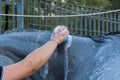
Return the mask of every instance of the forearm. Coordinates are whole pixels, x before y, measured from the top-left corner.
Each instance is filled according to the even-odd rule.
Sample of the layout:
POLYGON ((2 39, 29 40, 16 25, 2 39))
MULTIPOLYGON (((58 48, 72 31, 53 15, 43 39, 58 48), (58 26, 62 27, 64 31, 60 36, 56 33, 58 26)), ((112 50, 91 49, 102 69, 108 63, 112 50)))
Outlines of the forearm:
POLYGON ((36 71, 44 65, 50 57, 56 48, 57 47, 57 43, 53 41, 48 41, 46 44, 30 53, 26 58, 19 62, 15 64, 9 65, 5 67, 4 78, 4 80, 17 80, 24 79, 24 78, 29 76, 34 72, 36 71))
POLYGON ((39 48, 30 53, 23 61, 27 63, 28 65, 28 67, 34 68, 32 69, 36 71, 37 70, 45 64, 52 54, 56 48, 57 47, 57 43, 54 41, 48 41, 46 44, 39 48))

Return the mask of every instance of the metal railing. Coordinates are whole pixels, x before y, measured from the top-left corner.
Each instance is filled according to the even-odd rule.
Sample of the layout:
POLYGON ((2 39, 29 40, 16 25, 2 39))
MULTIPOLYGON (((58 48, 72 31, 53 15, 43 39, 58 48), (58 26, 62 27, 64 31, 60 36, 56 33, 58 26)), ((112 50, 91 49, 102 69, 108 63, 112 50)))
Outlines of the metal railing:
POLYGON ((98 36, 102 34, 106 34, 110 32, 113 32, 120 31, 120 11, 118 10, 119 11, 104 13, 105 12, 107 11, 103 10, 100 10, 100 9, 78 6, 75 4, 62 3, 54 2, 51 0, 0 0, 0 14, 14 14, 12 15, 0 15, 0 30, 3 31, 14 28, 30 28, 48 30, 53 30, 54 27, 58 25, 65 25, 69 27, 71 34, 83 35, 92 36, 98 36), (103 12, 103 14, 98 14, 100 13, 101 13, 103 12), (17 15, 22 15, 20 16, 15 16, 17 15), (64 16, 62 17, 57 17, 59 16, 64 16), (74 15, 78 15, 79 16, 74 16, 74 15), (38 16, 39 17, 34 17, 34 16, 38 16), (85 14, 89 14, 87 15, 83 15, 85 14), (94 14, 93 15, 89 15, 90 14, 94 14), (65 16, 66 14, 67 16, 67 17, 65 16), (96 12, 97 14, 95 14, 96 12), (31 16, 32 14, 32 18, 31 16), (51 16, 53 17, 50 17, 51 16))

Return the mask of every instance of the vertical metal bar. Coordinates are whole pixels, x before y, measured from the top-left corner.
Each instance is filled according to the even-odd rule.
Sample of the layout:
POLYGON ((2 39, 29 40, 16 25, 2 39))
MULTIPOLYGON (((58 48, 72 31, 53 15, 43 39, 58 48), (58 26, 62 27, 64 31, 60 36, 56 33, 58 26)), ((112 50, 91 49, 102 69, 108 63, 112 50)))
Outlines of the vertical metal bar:
MULTIPOLYGON (((92 18, 93 17, 89 16, 89 32, 90 34, 88 35, 92 36, 92 18)), ((90 8, 89 7, 89 12, 92 13, 92 9, 90 8)))
MULTIPOLYGON (((66 5, 65 8, 65 14, 68 15, 68 6, 69 5, 65 4, 66 5)), ((68 16, 67 18, 66 16, 65 21, 66 26, 68 26, 68 16)))
MULTIPOLYGON (((57 2, 55 2, 55 7, 54 5, 55 9, 55 15, 58 15, 59 12, 57 11, 59 11, 57 6, 59 3, 57 5, 57 2)), ((58 21, 57 23, 58 18, 54 18, 55 24, 56 27, 57 25, 58 21)), ((52 25, 53 25, 53 24, 52 23, 52 25)))
MULTIPOLYGON (((29 12, 29 7, 28 2, 29 4, 28 0, 25 0, 26 8, 25 7, 26 15, 30 15, 28 14, 29 12)), ((27 16, 26 21, 26 26, 28 29, 29 25, 29 18, 27 16)))
POLYGON ((113 22, 113 18, 112 14, 114 13, 110 13, 110 32, 114 32, 113 31, 112 27, 114 26, 112 26, 113 22))
MULTIPOLYGON (((47 0, 44 0, 44 15, 46 15, 47 11, 46 9, 47 5, 46 7, 47 0)), ((44 23, 45 29, 44 27, 45 31, 47 28, 46 24, 47 22, 45 17, 44 19, 44 23)))
MULTIPOLYGON (((52 2, 51 0, 49 8, 50 10, 50 16, 52 15, 52 2)), ((50 22, 50 29, 52 32, 52 18, 51 17, 49 18, 50 20, 49 19, 50 22)))
MULTIPOLYGON (((35 3, 34 0, 32 0, 32 4, 31 2, 32 6, 32 13, 31 11, 32 15, 36 14, 34 13, 34 9, 35 5, 34 7, 35 3)), ((31 24, 33 29, 34 27, 35 29, 34 25, 35 27, 34 18, 32 18, 32 24, 31 24)))
MULTIPOLYGON (((78 17, 75 17, 75 29, 76 27, 75 31, 76 29, 75 33, 78 34, 78 17)), ((76 12, 75 10, 76 14, 80 13, 78 11, 78 6, 76 6, 76 12)))
MULTIPOLYGON (((63 9, 62 11, 63 6, 62 8, 62 3, 60 3, 60 15, 64 14, 63 13, 63 9)), ((60 24, 62 24, 62 17, 60 17, 60 24)))
POLYGON ((120 12, 118 12, 118 31, 120 31, 120 12))
POLYGON ((108 25, 108 14, 106 14, 106 33, 110 32, 107 30, 109 30, 108 25))
MULTIPOLYGON (((0 35, 2 31, 2 16, 0 16, 0 35)), ((0 0, 0 14, 2 14, 2 0, 0 0)))
MULTIPOLYGON (((85 18, 84 21, 84 25, 85 35, 87 35, 87 29, 88 31, 87 26, 87 16, 83 17, 85 18)), ((87 14, 87 8, 83 8, 85 9, 85 14, 87 14)))
MULTIPOLYGON (((70 32, 73 33, 73 17, 71 17, 70 20, 71 24, 70 22, 70 32)), ((73 13, 72 14, 73 6, 74 5, 70 5, 71 8, 70 11, 71 16, 73 13)))
POLYGON ((105 31, 104 28, 104 14, 102 14, 102 33, 103 35, 105 31))
MULTIPOLYGON (((9 26, 8 28, 9 22, 8 16, 5 16, 5 28, 4 29, 5 31, 8 30, 9 26)), ((6 0, 5 9, 5 14, 8 14, 9 8, 9 0, 6 0)))
MULTIPOLYGON (((80 35, 83 35, 83 17, 81 15, 80 20, 80 35)), ((82 6, 80 9, 80 14, 82 14, 82 6)))
POLYGON ((98 32, 98 37, 100 34, 100 26, 101 28, 100 23, 100 16, 102 15, 98 15, 98 30, 97 28, 98 32))
MULTIPOLYGON (((92 35, 96 36, 96 15, 94 15, 93 20, 93 30, 94 34, 92 35)), ((95 10, 94 10, 95 12, 97 11, 95 10)))
MULTIPOLYGON (((41 5, 40 0, 38 0, 38 15, 42 14, 41 13, 41 5)), ((38 27, 39 25, 38 29, 40 29, 41 25, 40 26, 41 18, 38 18, 38 27)))
POLYGON ((114 13, 114 32, 116 32, 117 31, 116 26, 117 21, 116 18, 116 13, 114 13))
MULTIPOLYGON (((15 0, 12 0, 12 14, 15 14, 15 0)), ((15 28, 15 18, 16 17, 12 16, 12 28, 15 28)))
MULTIPOLYGON (((24 7, 24 0, 17 0, 17 14, 19 15, 23 15, 24 13, 24 9, 23 11, 24 7)), ((20 29, 24 28, 24 18, 22 17, 17 17, 17 28, 20 29)))

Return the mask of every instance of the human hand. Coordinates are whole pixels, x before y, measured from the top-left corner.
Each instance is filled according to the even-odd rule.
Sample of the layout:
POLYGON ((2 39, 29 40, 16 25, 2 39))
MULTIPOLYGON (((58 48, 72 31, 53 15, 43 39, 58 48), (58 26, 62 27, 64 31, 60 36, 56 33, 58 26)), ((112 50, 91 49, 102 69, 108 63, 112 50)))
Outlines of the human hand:
POLYGON ((52 36, 51 34, 51 39, 49 40, 55 41, 58 45, 62 43, 67 35, 69 34, 69 31, 67 27, 65 26, 57 26, 53 31, 52 36))

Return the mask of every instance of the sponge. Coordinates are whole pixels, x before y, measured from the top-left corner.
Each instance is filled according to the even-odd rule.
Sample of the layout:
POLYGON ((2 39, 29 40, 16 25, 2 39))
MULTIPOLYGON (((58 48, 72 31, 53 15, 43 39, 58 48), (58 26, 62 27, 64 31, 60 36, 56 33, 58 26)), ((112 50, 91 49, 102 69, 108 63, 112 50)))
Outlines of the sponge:
POLYGON ((72 36, 71 35, 67 35, 64 41, 66 44, 65 43, 66 48, 69 48, 71 46, 72 40, 72 36))

